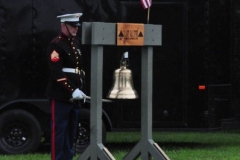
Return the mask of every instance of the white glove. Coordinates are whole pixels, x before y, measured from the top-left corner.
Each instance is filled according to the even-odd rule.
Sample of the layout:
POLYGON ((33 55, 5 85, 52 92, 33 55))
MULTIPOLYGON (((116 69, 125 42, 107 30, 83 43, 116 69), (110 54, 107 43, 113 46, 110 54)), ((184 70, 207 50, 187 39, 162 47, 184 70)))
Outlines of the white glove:
POLYGON ((85 99, 86 95, 80 90, 78 88, 76 89, 75 90, 72 94, 72 98, 77 99, 85 99))

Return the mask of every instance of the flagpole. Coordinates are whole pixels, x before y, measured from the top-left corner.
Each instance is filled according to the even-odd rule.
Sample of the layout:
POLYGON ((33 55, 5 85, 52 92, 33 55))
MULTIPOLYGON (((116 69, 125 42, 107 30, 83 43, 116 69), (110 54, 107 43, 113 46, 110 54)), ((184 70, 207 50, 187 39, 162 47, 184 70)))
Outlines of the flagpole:
POLYGON ((150 11, 150 6, 148 9, 147 22, 148 25, 149 23, 150 11))

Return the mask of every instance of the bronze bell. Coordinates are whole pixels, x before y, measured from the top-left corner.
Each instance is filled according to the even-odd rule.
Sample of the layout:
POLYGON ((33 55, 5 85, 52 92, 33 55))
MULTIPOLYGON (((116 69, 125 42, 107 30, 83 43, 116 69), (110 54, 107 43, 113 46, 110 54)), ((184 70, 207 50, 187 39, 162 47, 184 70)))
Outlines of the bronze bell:
POLYGON ((126 60, 122 60, 120 63, 120 69, 116 69, 113 76, 114 81, 112 89, 109 92, 107 97, 113 99, 134 99, 138 98, 137 92, 134 90, 133 85, 132 74, 131 70, 127 69, 127 64, 126 60))

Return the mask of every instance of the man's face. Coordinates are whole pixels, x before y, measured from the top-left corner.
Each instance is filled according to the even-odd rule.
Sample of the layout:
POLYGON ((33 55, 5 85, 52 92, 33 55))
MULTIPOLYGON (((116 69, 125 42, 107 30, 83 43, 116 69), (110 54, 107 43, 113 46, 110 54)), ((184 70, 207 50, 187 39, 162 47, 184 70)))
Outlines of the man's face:
POLYGON ((66 23, 63 23, 62 26, 62 31, 65 35, 70 36, 76 36, 78 29, 78 27, 77 26, 73 26, 66 23))

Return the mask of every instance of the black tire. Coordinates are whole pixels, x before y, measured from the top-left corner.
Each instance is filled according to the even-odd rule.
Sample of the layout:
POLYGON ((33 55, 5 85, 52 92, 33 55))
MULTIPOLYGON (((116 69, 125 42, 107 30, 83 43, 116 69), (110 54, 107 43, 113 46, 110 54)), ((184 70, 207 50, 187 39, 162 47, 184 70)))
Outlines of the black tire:
MULTIPOLYGON (((80 116, 79 122, 78 133, 77 131, 76 142, 76 151, 77 153, 81 153, 87 148, 90 143, 90 111, 88 110, 84 110, 80 116)), ((106 127, 103 121, 102 122, 102 143, 105 143, 106 141, 106 127)))
POLYGON ((41 139, 41 128, 39 123, 35 117, 30 113, 26 111, 17 109, 13 109, 15 110, 10 110, 2 113, 0 116, 0 152, 4 154, 21 154, 33 152, 37 149, 40 143, 41 139))

